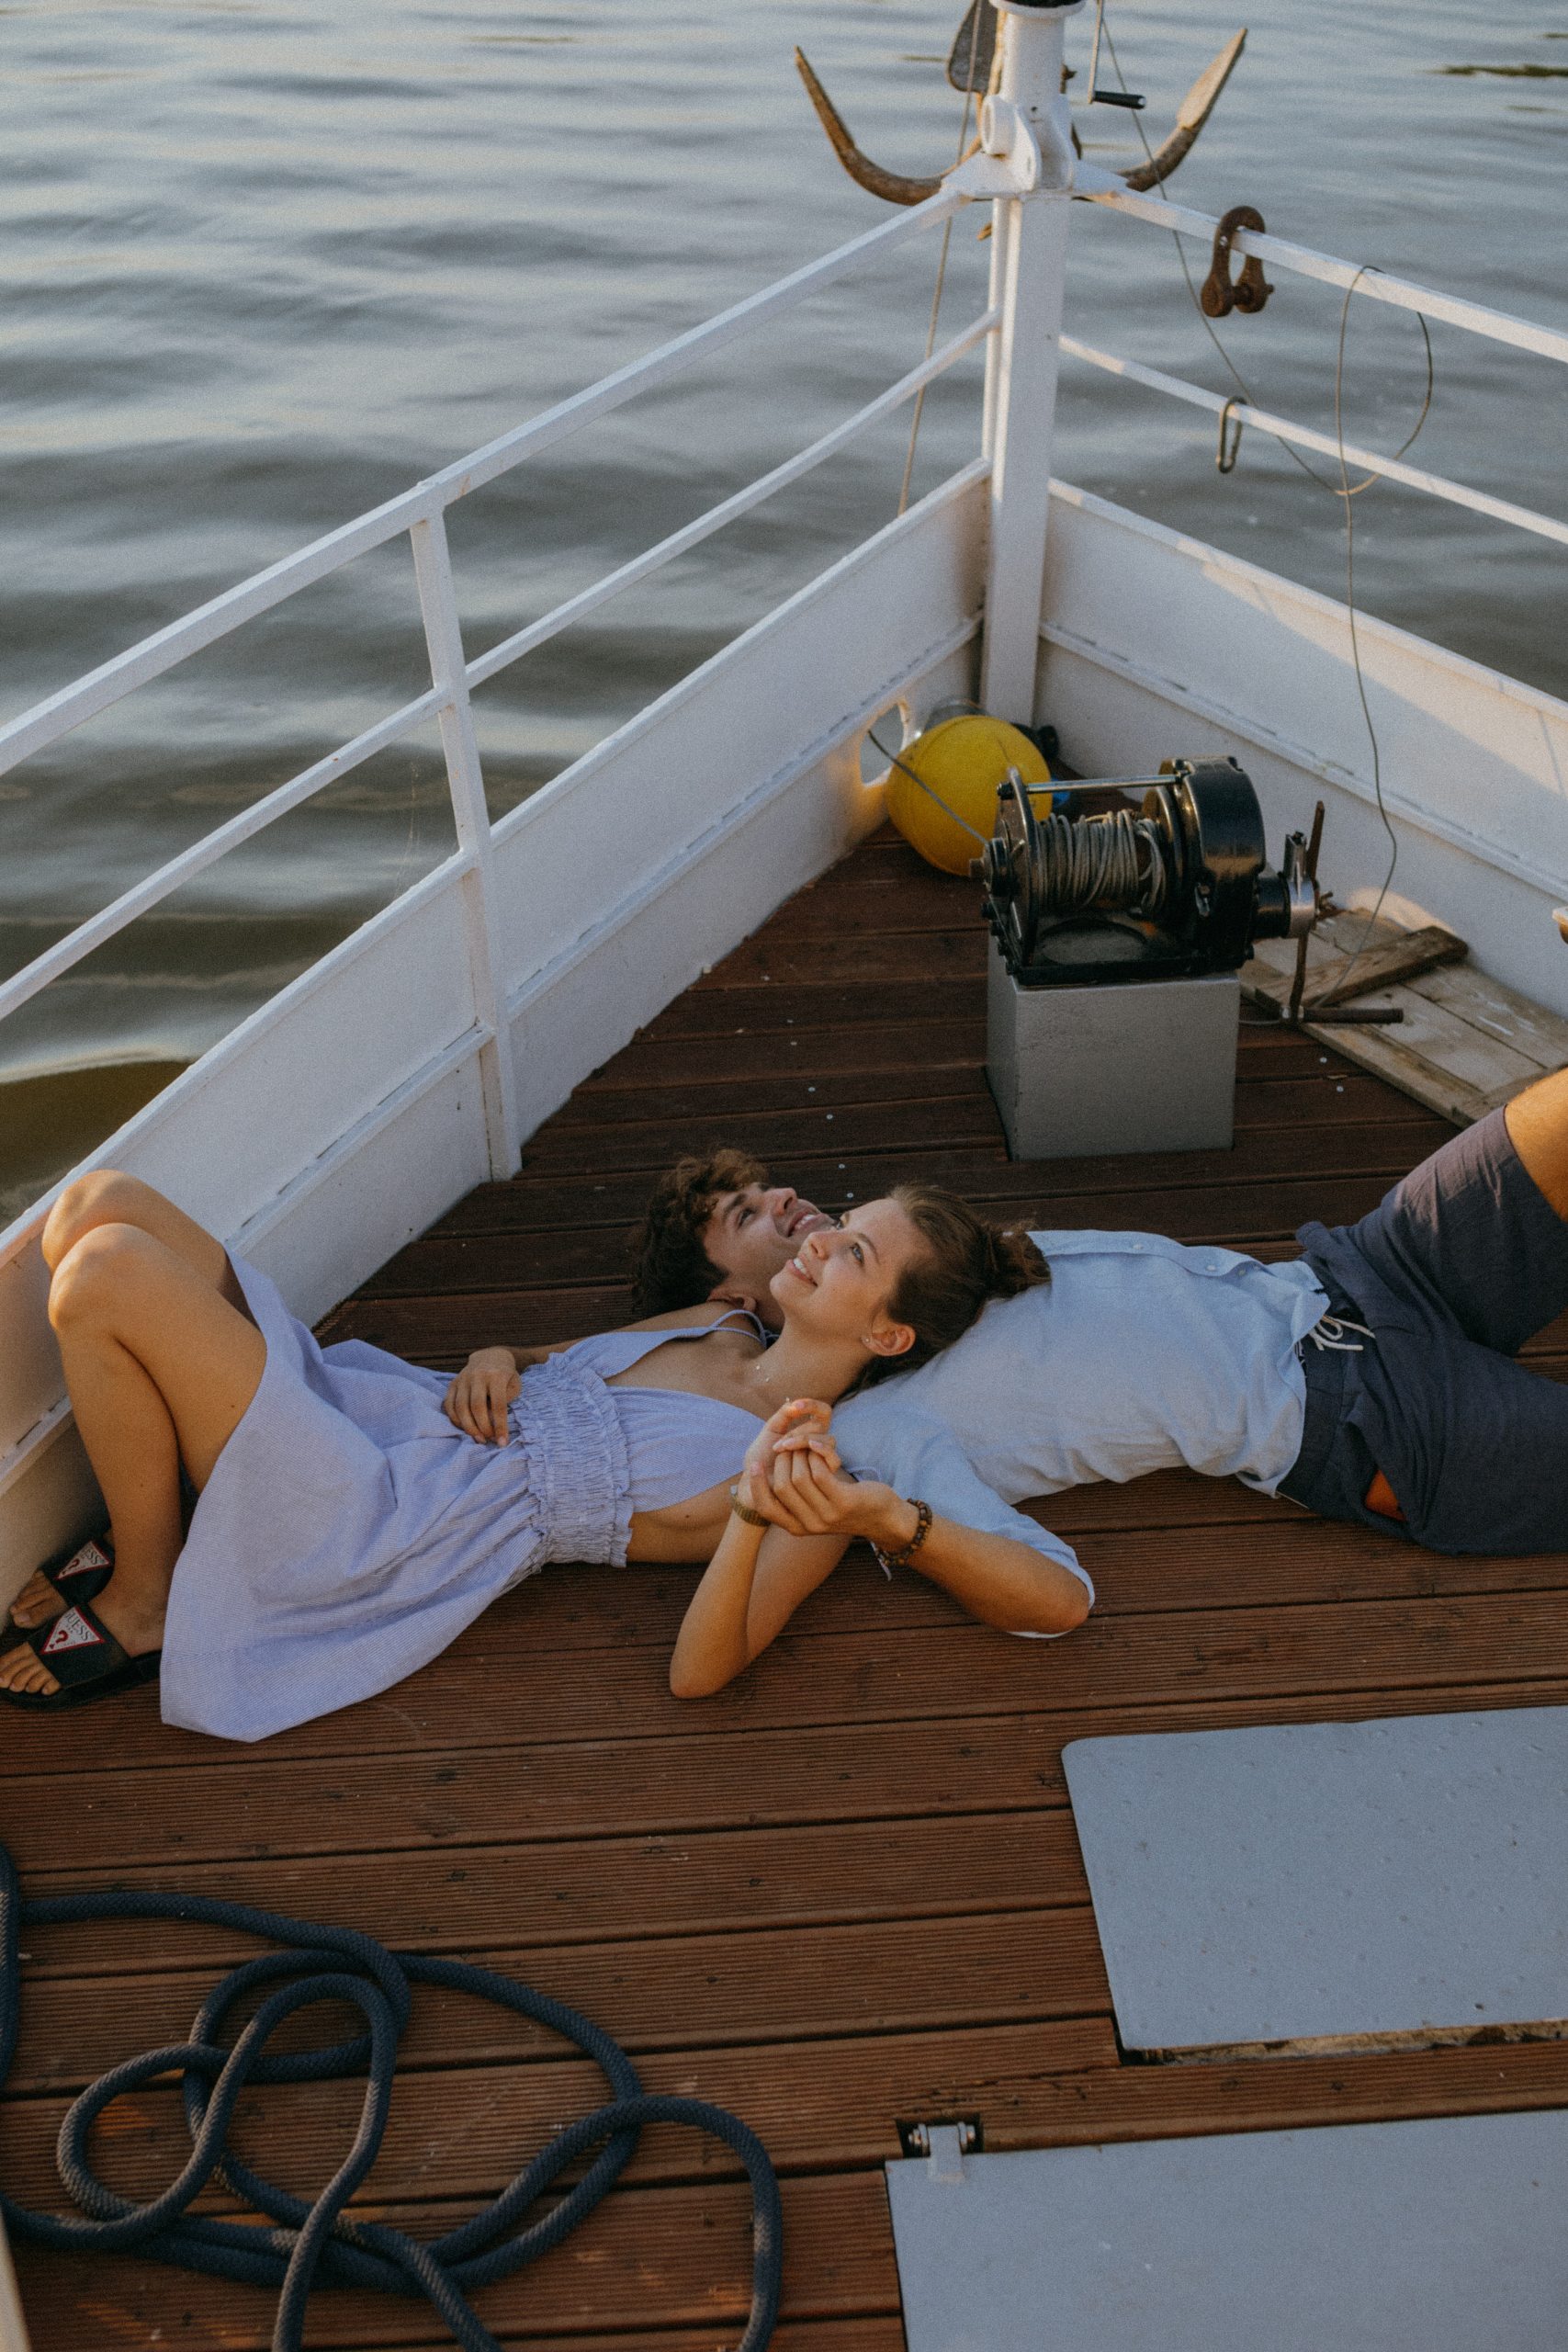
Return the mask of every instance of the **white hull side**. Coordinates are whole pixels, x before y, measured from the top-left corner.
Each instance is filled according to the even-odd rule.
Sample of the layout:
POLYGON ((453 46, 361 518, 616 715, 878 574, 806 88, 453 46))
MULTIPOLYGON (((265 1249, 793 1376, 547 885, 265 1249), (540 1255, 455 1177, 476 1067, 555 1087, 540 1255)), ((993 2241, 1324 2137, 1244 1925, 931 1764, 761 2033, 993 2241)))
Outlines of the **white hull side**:
MULTIPOLYGON (((1053 488, 1035 716, 1060 728, 1066 757, 1085 773, 1146 775, 1163 756, 1234 752, 1258 786, 1276 857, 1285 831, 1307 827, 1317 797, 1327 804, 1322 876, 1343 903, 1381 885, 1388 862, 1388 842, 1377 817, 1367 733, 1357 693, 1345 605, 1059 481, 1053 488)), ((1395 902, 1410 920, 1440 922, 1465 937, 1478 967, 1560 1014, 1568 1015, 1568 960, 1551 914, 1568 896, 1568 705, 1385 623, 1358 616, 1361 667, 1381 749, 1384 798, 1400 843, 1395 902)))
MULTIPOLYGON (((972 691, 983 586, 987 470, 976 465, 935 492, 737 639, 496 828, 508 1035, 526 1133, 701 972, 881 821, 883 787, 863 782, 859 756, 865 725, 900 701, 917 719, 938 700, 972 691)), ((489 1174, 479 1061, 483 1044, 463 928, 460 876, 436 872, 260 1011, 105 1144, 93 1161, 140 1174, 257 1261, 306 1319, 321 1314, 489 1174)), ((47 1199, 0 1239, 0 1600, 78 1523, 93 1487, 63 1403, 38 1242, 47 1199)))

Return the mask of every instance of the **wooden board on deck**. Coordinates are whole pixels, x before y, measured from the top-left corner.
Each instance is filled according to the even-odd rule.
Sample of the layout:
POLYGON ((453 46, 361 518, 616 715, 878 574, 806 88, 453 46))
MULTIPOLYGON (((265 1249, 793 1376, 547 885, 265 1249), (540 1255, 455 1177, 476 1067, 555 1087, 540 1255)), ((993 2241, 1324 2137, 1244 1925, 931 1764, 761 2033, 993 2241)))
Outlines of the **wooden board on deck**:
MULTIPOLYGON (((1479 1120, 1545 1075, 1568 1064, 1568 1023, 1455 958, 1394 985, 1369 986, 1353 1000, 1358 1006, 1399 1009, 1404 1018, 1391 1026, 1335 1023, 1331 1011, 1306 1030, 1431 1111, 1461 1125, 1479 1120)), ((1308 942, 1306 997, 1342 979, 1376 979, 1382 958, 1395 959, 1407 935, 1393 923, 1351 911, 1326 919, 1308 942)), ((1288 1004, 1297 956, 1294 942, 1258 942, 1255 956, 1242 970, 1243 990, 1254 1000, 1288 1004)))
MULTIPOLYGON (((1174 1474, 1057 1497, 1040 1515, 1078 1546, 1101 1595, 1090 1625, 1063 1645, 1018 1644, 964 1622, 934 1589, 852 1555, 742 1683, 697 1707, 670 1698, 665 1669, 690 1571, 558 1567, 502 1600, 436 1663, 379 1699, 245 1750, 165 1729, 151 1690, 63 1718, 6 1724, 0 1807, 29 1890, 123 1883, 227 1893, 504 1968, 584 2008, 626 2041, 649 2082, 734 2103, 769 2141, 784 2178, 786 2298, 777 2352, 897 2352, 902 2340, 883 2165, 908 2113, 979 2113, 991 2147, 1042 2146, 1568 2105, 1568 2044, 1487 2047, 1176 2068, 1122 2064, 1061 1771, 1063 1745, 1084 1737, 1568 1703, 1568 1559, 1440 1559, 1217 1481, 1174 1474)), ((438 1363, 483 1340, 565 1338, 625 1312, 623 1238, 659 1166, 690 1142, 740 1143, 831 1206, 918 1166, 976 1201, 1042 1224, 1141 1224, 1286 1256, 1303 1216, 1355 1216, 1452 1128, 1335 1048, 1380 1033, 1242 1030, 1235 1151, 1032 1165, 1010 1162, 984 1079, 983 950, 971 886, 931 874, 885 836, 801 895, 585 1083, 535 1138, 514 1182, 480 1187, 330 1317, 326 1336, 370 1338, 438 1363)), ((541 2352, 708 2352, 737 2335, 750 2276, 746 2189, 721 2149, 651 2131, 627 2181, 568 2247, 478 2301, 503 2343, 541 2352)), ((599 2092, 590 2070, 536 2029, 432 1996, 407 2037, 395 2126, 363 2202, 427 2235, 453 2224, 599 2092)), ((0 2111, 0 2185, 42 2198, 63 2104, 116 2057, 181 2036, 213 1974, 245 1949, 216 1931, 142 1925, 30 1931, 15 2092, 0 2111)), ((269 2297, 128 2259, 67 2258, 19 2251, 36 2352, 96 2352, 106 2343, 266 2345, 269 2297)), ((306 2086, 247 2098, 241 2141, 310 2188, 342 2161, 355 2105, 343 2086, 306 2086)), ((313 2305, 310 2341, 353 2352, 432 2352, 446 2339, 423 2305, 332 2291, 313 2305)), ((127 2102, 100 2138, 109 2179, 142 2193, 171 2177, 184 2150, 174 2098, 158 2090, 127 2102)), ((1460 967, 1416 982, 1432 1021, 1515 1023, 1502 994, 1460 967)), ((1493 1042, 1537 1068, 1562 1053, 1544 1015, 1493 1042)), ((1568 1332, 1545 1333, 1532 1360, 1562 1377, 1568 1332)))

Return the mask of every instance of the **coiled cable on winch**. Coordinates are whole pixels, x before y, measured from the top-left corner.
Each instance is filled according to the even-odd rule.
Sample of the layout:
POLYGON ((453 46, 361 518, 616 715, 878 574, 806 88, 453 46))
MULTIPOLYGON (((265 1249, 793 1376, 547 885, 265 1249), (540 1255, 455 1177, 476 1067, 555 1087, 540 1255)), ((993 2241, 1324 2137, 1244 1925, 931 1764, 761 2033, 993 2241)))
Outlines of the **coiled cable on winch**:
POLYGON ((1138 918, 1154 918, 1165 903, 1168 877, 1160 828, 1156 820, 1124 808, 1074 820, 1056 813, 1039 820, 1039 887, 1042 914, 1053 916, 1100 910, 1123 911, 1138 918))
POLYGON ((505 2278, 558 2245, 599 2203, 630 2159, 643 2123, 662 2120, 703 2130, 728 2144, 746 2168, 754 2204, 751 2311, 738 2352, 763 2352, 776 2324, 782 2269, 782 2215, 775 2175, 763 2145, 739 2118, 696 2098, 645 2094, 629 2057, 608 2034, 569 2007, 492 1970, 389 1951, 370 1937, 210 1897, 124 1890, 21 1900, 12 1859, 0 1845, 0 2090, 8 2077, 19 2025, 19 1928, 105 1919, 173 1919, 212 1926, 291 1947, 243 1962, 218 1984, 197 2012, 189 2040, 142 2053, 108 2071, 75 2099, 60 2130, 56 2165, 80 2217, 35 2212, 0 2191, 0 2212, 13 2236, 73 2253, 130 2252, 202 2272, 279 2290, 272 2352, 300 2352, 308 2296, 321 2282, 425 2296, 465 2352, 502 2352, 466 2300, 469 2291, 505 2278), (443 1985, 505 2007, 568 2038, 605 2074, 613 2098, 558 2133, 491 2203, 457 2227, 423 2243, 385 2224, 345 2218, 344 2209, 374 2165, 389 2116, 398 2040, 410 2016, 413 1984, 443 1985), (245 2085, 327 2079, 365 2075, 365 2098, 351 2150, 312 2203, 269 2183, 225 2143, 233 2108, 245 2085), (193 2151, 175 2180, 156 2198, 141 2204, 112 2190, 93 2173, 86 2150, 93 2124, 116 2098, 169 2075, 180 2076, 193 2151), (367 2030, 337 2043, 267 2055, 266 2043, 289 2014, 321 2001, 357 2007, 367 2030), (257 2208, 275 2226, 188 2218, 191 2203, 213 2179, 257 2208), (529 2226, 523 2217, 571 2164, 596 2148, 592 2164, 563 2199, 529 2226), (230 2046, 218 2038, 228 2013, 259 1985, 292 1979, 266 1996, 230 2046))
POLYGON ((1023 985, 1077 987, 1139 978, 1197 977, 1238 969, 1258 939, 1303 936, 1318 919, 1319 896, 1301 836, 1291 835, 1280 871, 1268 865, 1261 809, 1251 780, 1232 758, 1168 761, 1158 775, 1055 785, 1055 797, 1092 792, 1113 803, 1101 813, 1036 812, 1034 790, 1011 768, 998 787, 994 831, 969 872, 985 885, 985 914, 1008 972, 1023 985), (1134 790, 1142 795, 1141 810, 1126 799, 1134 790))

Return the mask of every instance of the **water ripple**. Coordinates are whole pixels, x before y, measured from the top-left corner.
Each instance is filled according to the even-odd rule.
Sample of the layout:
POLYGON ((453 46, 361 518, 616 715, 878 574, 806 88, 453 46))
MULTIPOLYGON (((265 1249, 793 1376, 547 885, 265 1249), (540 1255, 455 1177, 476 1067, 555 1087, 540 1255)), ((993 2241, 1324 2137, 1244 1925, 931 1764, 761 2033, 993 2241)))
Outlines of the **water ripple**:
MULTIPOLYGON (((515 10, 514 0, 335 0, 284 10, 261 0, 39 0, 7 8, 0 244, 6 295, 0 710, 11 713, 193 605, 878 217, 836 172, 794 78, 790 44, 807 47, 868 150, 905 170, 939 169, 952 155, 958 106, 939 71, 958 0, 681 0, 656 13, 634 0, 515 10)), ((1511 85, 1564 79, 1525 0, 1488 12, 1485 62, 1459 0, 1309 0, 1262 23, 1178 193, 1205 209, 1258 200, 1273 229, 1545 320, 1568 322, 1558 263, 1565 177, 1559 107, 1524 112, 1511 85)), ((195 835, 417 687, 420 642, 405 548, 366 563, 0 784, 0 959, 9 967, 195 835)), ((919 353, 933 263, 908 251, 457 509, 451 525, 470 646, 490 644, 826 428, 919 353)), ((71 1065, 59 1150, 84 1148, 84 1062, 164 1071, 188 1057, 439 852, 440 768, 427 744, 381 761, 46 996, 0 1044, 0 1072, 71 1065)), ((485 691, 479 707, 492 807, 508 807, 892 508, 903 447, 898 425, 485 691)), ((1055 470, 1337 594, 1343 566, 1338 510, 1256 435, 1221 484, 1208 423, 1069 369, 1064 379, 1055 470)), ((1392 490, 1364 501, 1357 562, 1368 607, 1560 692, 1568 691, 1558 558, 1392 490)), ((1560 409, 1543 367, 1438 332, 1438 403, 1418 454, 1433 467, 1533 504, 1561 480, 1560 409)), ((1079 332, 1229 390, 1180 283, 1171 241, 1077 209, 1069 309, 1079 332)), ((1329 425, 1338 296, 1290 279, 1261 319, 1225 331, 1263 401, 1329 425)), ((1118 47, 1158 137, 1179 95, 1235 27, 1229 0, 1118 0, 1118 47)), ((1347 423, 1354 435, 1393 447, 1420 392, 1420 352, 1409 321, 1359 308, 1352 319, 1347 423)), ((947 389, 928 404, 919 484, 972 452, 974 402, 947 389)), ((947 313, 954 322, 983 300, 986 253, 964 229, 954 237, 947 313)), ((0 1159, 5 1199, 49 1174, 48 1091, 29 1095, 25 1172, 0 1159)), ((1112 164, 1136 154, 1133 125, 1100 113, 1083 119, 1090 147, 1112 164)), ((118 1079, 103 1094, 106 1119, 129 1099, 118 1079)))

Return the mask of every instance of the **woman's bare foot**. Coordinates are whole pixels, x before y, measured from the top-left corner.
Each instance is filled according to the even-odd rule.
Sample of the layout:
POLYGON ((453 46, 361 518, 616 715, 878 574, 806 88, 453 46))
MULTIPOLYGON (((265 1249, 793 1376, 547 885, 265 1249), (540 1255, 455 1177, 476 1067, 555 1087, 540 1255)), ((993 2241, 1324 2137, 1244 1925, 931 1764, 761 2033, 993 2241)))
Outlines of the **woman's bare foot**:
POLYGON ((90 1599, 101 1588, 113 1559, 112 1540, 107 1535, 89 1538, 69 1554, 60 1554, 34 1573, 10 1605, 12 1626, 28 1631, 58 1616, 70 1602, 74 1586, 90 1599))
MULTIPOLYGON (((164 1611, 161 1608, 152 1611, 117 1597, 116 1587, 123 1580, 113 1577, 92 1604, 96 1613, 129 1656, 133 1657, 159 1648, 163 1637, 164 1611)), ((29 1645, 14 1645, 0 1659, 0 1689, 47 1696, 60 1688, 56 1678, 29 1645)))
POLYGON ((58 1613, 63 1604, 59 1595, 41 1571, 37 1571, 12 1603, 11 1615, 14 1625, 28 1630, 58 1613))

